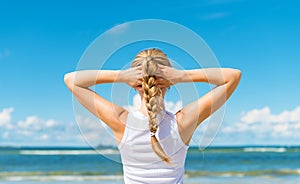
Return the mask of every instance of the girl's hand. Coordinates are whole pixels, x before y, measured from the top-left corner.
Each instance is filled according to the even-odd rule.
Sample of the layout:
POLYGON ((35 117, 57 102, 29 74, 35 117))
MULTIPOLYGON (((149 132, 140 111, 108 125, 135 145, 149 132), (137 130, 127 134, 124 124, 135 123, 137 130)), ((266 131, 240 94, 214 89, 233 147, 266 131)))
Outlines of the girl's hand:
MULTIPOLYGON (((168 81, 170 85, 174 85, 180 82, 184 76, 184 70, 179 70, 175 68, 159 64, 159 70, 157 74, 157 76, 162 78, 168 81)), ((163 83, 166 84, 166 83, 167 82, 163 83)))
POLYGON ((130 86, 135 88, 136 87, 141 84, 142 78, 142 67, 140 66, 136 67, 129 68, 125 70, 121 70, 118 78, 120 82, 123 82, 130 86))
POLYGON ((156 77, 156 83, 159 88, 168 88, 173 84, 169 83, 171 82, 161 77, 156 77))

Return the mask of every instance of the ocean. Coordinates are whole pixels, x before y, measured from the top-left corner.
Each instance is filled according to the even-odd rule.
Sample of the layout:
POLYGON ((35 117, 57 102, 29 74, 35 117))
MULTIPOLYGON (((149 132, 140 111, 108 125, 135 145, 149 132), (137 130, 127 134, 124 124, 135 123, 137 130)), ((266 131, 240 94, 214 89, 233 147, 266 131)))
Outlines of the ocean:
MULTIPOLYGON (((121 159, 117 148, 103 147, 96 150, 89 148, 44 148, 46 147, 34 148, 26 147, 22 148, 8 147, 0 147, 0 183, 8 184, 19 183, 41 183, 46 184, 69 183, 88 183, 92 184, 101 183, 119 184, 123 183, 122 179, 122 165, 114 160, 121 159)), ((184 183, 190 184, 205 183, 213 184, 250 183, 257 182, 261 184, 268 183, 285 183, 292 184, 300 183, 300 147, 210 147, 200 151, 197 147, 190 147, 187 155, 184 179, 184 183)))

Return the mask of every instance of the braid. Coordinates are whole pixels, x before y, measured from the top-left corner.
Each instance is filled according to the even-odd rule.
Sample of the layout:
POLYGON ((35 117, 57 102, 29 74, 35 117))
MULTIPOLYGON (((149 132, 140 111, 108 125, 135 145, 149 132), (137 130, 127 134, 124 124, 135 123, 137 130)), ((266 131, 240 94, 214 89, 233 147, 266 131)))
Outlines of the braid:
POLYGON ((157 129, 156 121, 156 117, 158 113, 162 110, 162 108, 159 103, 159 98, 161 94, 161 93, 160 89, 156 86, 155 82, 156 78, 155 76, 145 76, 144 79, 144 85, 143 83, 144 89, 144 98, 146 103, 147 111, 148 109, 149 121, 149 126, 150 132, 151 132, 155 133, 157 129))
POLYGON ((142 65, 142 69, 144 74, 143 78, 143 82, 142 84, 144 92, 143 97, 145 101, 148 114, 149 118, 148 119, 148 124, 150 132, 151 138, 151 143, 153 151, 164 161, 169 164, 172 165, 169 158, 162 148, 155 135, 158 128, 157 121, 157 115, 160 114, 164 107, 164 102, 161 89, 156 85, 156 77, 155 75, 158 70, 158 64, 172 67, 171 64, 166 54, 160 50, 155 48, 150 48, 152 49, 147 49, 140 52, 137 55, 133 60, 130 67, 134 67, 142 65))
POLYGON ((156 84, 156 76, 154 75, 158 68, 157 62, 155 62, 154 58, 150 56, 151 57, 146 57, 146 61, 143 62, 143 68, 145 75, 144 74, 143 81, 144 97, 148 113, 149 118, 148 119, 148 125, 151 133, 151 142, 152 148, 154 151, 161 159, 169 164, 171 164, 170 159, 167 155, 162 148, 155 135, 156 132, 158 127, 157 122, 157 116, 163 109, 163 99, 161 90, 156 84))

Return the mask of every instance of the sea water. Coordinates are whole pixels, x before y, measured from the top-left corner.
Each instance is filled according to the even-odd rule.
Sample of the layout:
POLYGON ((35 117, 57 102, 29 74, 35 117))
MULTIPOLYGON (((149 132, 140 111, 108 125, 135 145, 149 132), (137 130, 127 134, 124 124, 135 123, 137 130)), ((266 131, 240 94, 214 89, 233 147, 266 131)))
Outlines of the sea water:
MULTIPOLYGON (((122 165, 114 160, 120 160, 118 149, 105 147, 95 150, 91 148, 25 148, 3 147, 0 150, 0 183, 47 183, 51 184, 58 183, 88 183, 92 184, 97 183, 114 183, 119 184, 123 183, 122 172, 122 165)), ((270 183, 274 184, 279 183, 300 183, 300 147, 247 147, 211 147, 201 150, 196 147, 190 147, 187 155, 185 168, 184 183, 190 184, 203 183, 219 184, 224 183, 252 183, 256 182, 261 183, 270 183)))

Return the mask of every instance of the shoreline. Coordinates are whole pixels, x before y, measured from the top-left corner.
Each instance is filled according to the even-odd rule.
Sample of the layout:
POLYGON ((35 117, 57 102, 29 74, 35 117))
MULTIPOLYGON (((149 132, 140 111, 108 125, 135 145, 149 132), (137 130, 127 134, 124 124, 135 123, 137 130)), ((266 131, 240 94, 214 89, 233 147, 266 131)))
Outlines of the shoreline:
MULTIPOLYGON (((251 184, 255 183, 266 184, 283 183, 288 184, 296 184, 300 182, 300 177, 261 177, 263 176, 257 177, 235 177, 228 176, 224 177, 200 177, 188 178, 184 177, 184 183, 187 184, 196 184, 200 183, 213 184, 238 184, 242 182, 244 184, 251 184)), ((22 180, 14 181, 2 180, 0 179, 1 184, 16 184, 22 182, 22 184, 35 184, 39 183, 46 184, 68 184, 72 183, 81 184, 97 184, 101 181, 101 184, 123 184, 123 178, 113 179, 112 177, 111 179, 95 180, 80 180, 82 181, 73 180, 65 181, 61 180, 49 181, 41 180, 37 181, 33 180, 22 180)))

